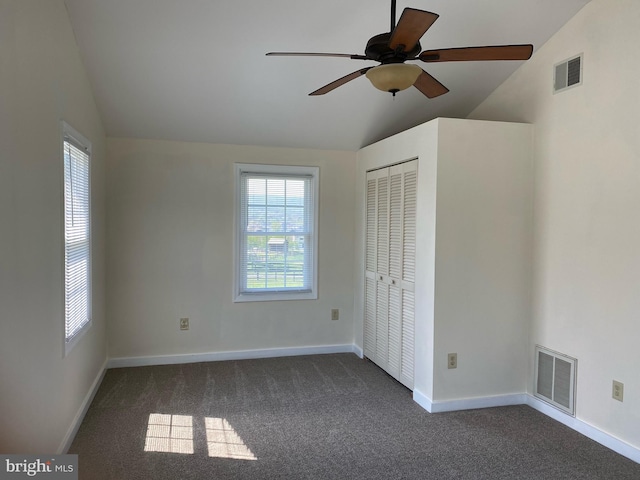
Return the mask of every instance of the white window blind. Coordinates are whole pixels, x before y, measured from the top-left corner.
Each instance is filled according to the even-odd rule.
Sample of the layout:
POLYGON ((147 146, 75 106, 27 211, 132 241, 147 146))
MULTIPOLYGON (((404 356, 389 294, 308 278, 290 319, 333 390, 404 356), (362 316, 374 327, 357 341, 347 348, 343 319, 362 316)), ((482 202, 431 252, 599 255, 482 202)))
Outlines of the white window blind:
POLYGON ((65 135, 63 143, 64 163, 64 238, 65 260, 64 267, 65 283, 65 342, 67 349, 74 340, 90 322, 91 316, 91 293, 90 282, 91 262, 90 243, 91 239, 90 230, 90 158, 89 147, 69 135, 65 124, 65 135))
POLYGON ((306 167, 286 167, 246 165, 238 167, 239 208, 238 263, 238 278, 236 294, 236 301, 284 299, 316 298, 315 288, 316 262, 316 239, 317 169, 306 167))

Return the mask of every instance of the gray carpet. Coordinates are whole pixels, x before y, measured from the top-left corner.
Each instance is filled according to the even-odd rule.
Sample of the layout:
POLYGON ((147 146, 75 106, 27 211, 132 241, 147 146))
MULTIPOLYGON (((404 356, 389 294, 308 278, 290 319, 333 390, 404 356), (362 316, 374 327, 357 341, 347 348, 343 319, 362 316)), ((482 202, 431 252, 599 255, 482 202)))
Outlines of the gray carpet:
POLYGON ((412 401, 410 392, 374 365, 351 354, 326 355, 115 369, 109 369, 69 451, 79 454, 80 479, 424 479, 428 480, 471 479, 475 480, 560 479, 640 479, 640 466, 528 407, 518 406, 436 414, 429 414, 412 401))

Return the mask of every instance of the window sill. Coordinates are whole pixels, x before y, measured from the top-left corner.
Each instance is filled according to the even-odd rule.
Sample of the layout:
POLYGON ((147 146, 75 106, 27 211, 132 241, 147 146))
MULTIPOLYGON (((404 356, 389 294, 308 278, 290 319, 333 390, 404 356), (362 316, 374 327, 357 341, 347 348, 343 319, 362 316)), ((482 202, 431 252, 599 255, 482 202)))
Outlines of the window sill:
POLYGON ((68 356, 72 349, 78 344, 80 340, 92 326, 92 320, 89 320, 72 339, 68 343, 65 339, 64 346, 64 354, 63 358, 68 356))
POLYGON ((275 292, 253 293, 244 293, 236 294, 233 301, 236 303, 251 302, 278 301, 303 300, 314 300, 318 298, 317 293, 313 291, 309 292, 275 292))

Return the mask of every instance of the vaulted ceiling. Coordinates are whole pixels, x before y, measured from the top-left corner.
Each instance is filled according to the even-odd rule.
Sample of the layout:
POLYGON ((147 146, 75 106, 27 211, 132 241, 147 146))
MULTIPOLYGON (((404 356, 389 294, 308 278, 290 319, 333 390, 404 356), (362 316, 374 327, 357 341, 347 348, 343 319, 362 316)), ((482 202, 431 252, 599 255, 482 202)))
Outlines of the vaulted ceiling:
MULTIPOLYGON (((486 62, 418 63, 451 90, 448 94, 430 100, 413 87, 394 96, 375 89, 363 76, 323 96, 308 97, 309 93, 336 79, 375 62, 340 58, 266 57, 268 51, 328 52, 362 54, 368 38, 390 30, 390 0, 274 0, 268 1, 246 0, 65 0, 79 47, 108 136, 146 138, 251 145, 353 150, 439 116, 465 117, 518 67, 522 61, 486 62)), ((439 13, 440 17, 421 39, 422 50, 481 45, 533 43, 536 50, 590 0, 398 0, 398 19, 405 6, 439 13)))

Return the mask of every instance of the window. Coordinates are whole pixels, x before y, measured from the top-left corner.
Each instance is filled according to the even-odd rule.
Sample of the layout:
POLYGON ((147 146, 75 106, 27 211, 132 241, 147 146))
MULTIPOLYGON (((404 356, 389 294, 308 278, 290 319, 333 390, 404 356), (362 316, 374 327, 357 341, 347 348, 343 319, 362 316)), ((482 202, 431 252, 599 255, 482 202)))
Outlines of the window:
POLYGON ((236 164, 236 217, 237 227, 235 301, 317 299, 317 247, 318 167, 301 167, 236 164))
POLYGON ((64 198, 64 293, 65 323, 65 354, 69 352, 83 333, 89 328, 91 320, 91 239, 90 190, 90 143, 67 124, 63 122, 64 198))

